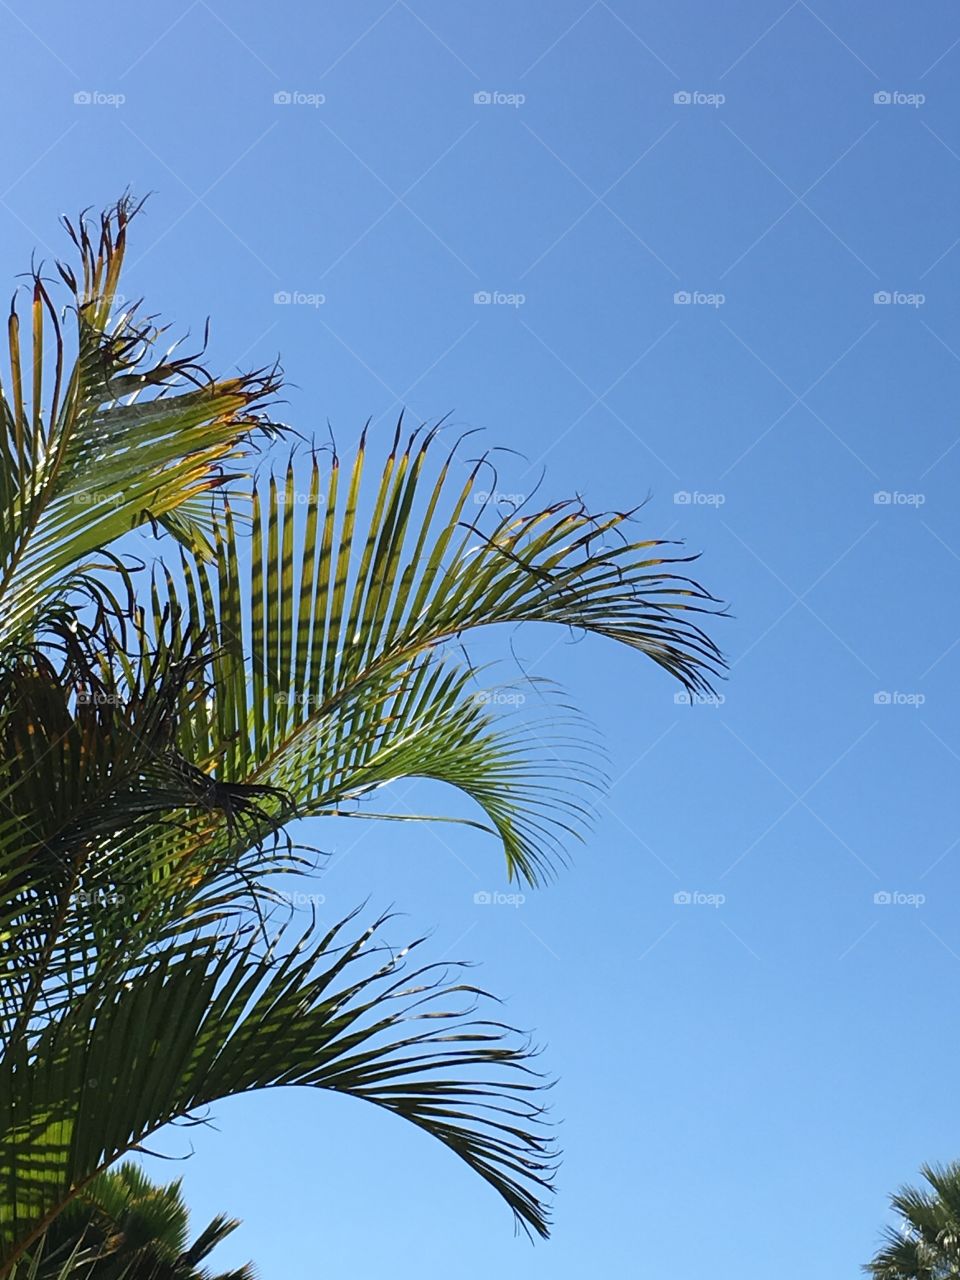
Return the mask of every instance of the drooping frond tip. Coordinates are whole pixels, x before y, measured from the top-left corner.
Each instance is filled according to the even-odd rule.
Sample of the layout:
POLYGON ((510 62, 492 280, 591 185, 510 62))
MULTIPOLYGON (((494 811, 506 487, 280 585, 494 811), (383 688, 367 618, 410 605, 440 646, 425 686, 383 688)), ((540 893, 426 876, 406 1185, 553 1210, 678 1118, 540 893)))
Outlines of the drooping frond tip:
POLYGON ((31 270, 32 296, 26 323, 22 327, 15 299, 7 323, 9 379, 0 377, 0 642, 35 630, 37 600, 75 590, 81 574, 91 581, 89 556, 101 556, 112 543, 137 527, 164 528, 195 554, 209 559, 213 509, 225 486, 240 480, 243 461, 262 437, 283 431, 268 413, 283 380, 278 364, 217 378, 206 362, 206 334, 199 350, 188 353, 159 341, 165 331, 153 316, 141 314, 139 301, 121 292, 127 226, 142 204, 127 196, 95 220, 85 214, 64 224, 80 256, 77 268, 58 261, 60 281, 44 277, 41 264, 31 270), (61 280, 71 294, 76 329, 69 335, 57 294, 61 280))
POLYGON ((215 653, 211 698, 191 708, 189 753, 230 778, 272 778, 297 796, 302 816, 348 812, 400 778, 427 777, 456 786, 482 808, 485 826, 503 840, 509 874, 532 884, 542 881, 591 820, 584 789, 596 781, 580 727, 565 709, 527 691, 480 690, 465 652, 474 631, 536 622, 616 641, 652 659, 692 693, 706 692, 724 667, 721 653, 701 625, 702 616, 723 612, 717 599, 684 571, 693 556, 675 555, 662 539, 634 540, 635 511, 592 514, 579 498, 542 507, 495 503, 480 484, 486 459, 466 460, 457 445, 441 444, 437 428, 420 428, 405 441, 384 439, 376 461, 363 438, 351 463, 310 453, 308 475, 291 456, 284 475, 267 471, 254 483, 249 526, 242 547, 228 507, 215 531, 216 567, 182 563, 183 586, 167 575, 155 608, 211 636, 215 653))
POLYGON ((126 230, 130 221, 144 206, 147 197, 137 200, 126 192, 115 204, 102 211, 97 219, 91 221, 88 210, 82 210, 75 224, 65 215, 61 221, 80 254, 83 286, 79 286, 71 268, 58 263, 58 267, 66 283, 85 301, 111 292, 105 285, 118 279, 126 246, 126 230))
POLYGON ((438 427, 398 436, 370 475, 365 435, 350 465, 334 455, 326 475, 315 452, 305 479, 291 460, 285 475, 252 482, 247 544, 240 545, 224 489, 261 421, 256 412, 280 385, 276 368, 215 381, 198 356, 151 355, 162 330, 118 293, 128 223, 141 206, 127 196, 99 219, 67 224, 81 267, 60 267, 78 322, 69 367, 46 283, 34 274, 33 325, 22 346, 16 310, 9 319, 10 383, 0 397, 0 629, 0 753, 8 762, 0 827, 0 937, 20 965, 0 1020, 17 1052, 0 1058, 0 1183, 23 1185, 0 1227, 0 1256, 15 1257, 106 1158, 141 1148, 159 1126, 251 1089, 303 1084, 352 1094, 391 1111, 443 1142, 500 1193, 529 1230, 544 1235, 554 1159, 527 1044, 502 1023, 477 1019, 478 988, 445 982, 430 965, 402 973, 402 954, 364 969, 373 932, 343 944, 337 925, 322 942, 260 948, 262 929, 226 935, 222 923, 278 864, 257 849, 287 818, 337 812, 402 778, 425 777, 461 788, 501 839, 510 872, 534 882, 588 813, 569 785, 584 772, 577 731, 554 706, 509 723, 510 693, 479 690, 457 653, 471 632, 532 622, 615 640, 645 654, 692 691, 708 690, 724 659, 699 622, 723 610, 664 539, 632 540, 633 511, 592 514, 578 498, 537 508, 533 493, 514 505, 479 489, 487 462, 437 447, 438 427), (179 539, 182 574, 158 569, 142 607, 114 543, 141 525, 162 525, 179 539), (53 396, 49 395, 43 324, 52 323, 58 340, 53 396), (77 598, 93 603, 101 636, 77 633, 77 598), (110 604, 125 587, 132 603, 126 611, 110 604))
MULTIPOLYGON (((144 206, 146 198, 137 200, 127 193, 94 220, 83 210, 75 224, 65 217, 61 220, 81 256, 81 279, 63 262, 56 263, 61 275, 74 294, 78 312, 87 326, 103 331, 111 314, 122 314, 115 327, 113 352, 125 354, 127 364, 137 363, 131 357, 135 351, 140 357, 166 329, 153 326, 153 316, 133 324, 133 316, 141 303, 117 290, 124 263, 128 225, 144 206)), ((206 351, 207 329, 201 350, 191 355, 163 360, 145 379, 148 385, 169 384, 171 374, 198 386, 213 385, 214 379, 200 361, 206 351)), ((232 390, 244 392, 246 403, 261 402, 278 391, 282 382, 279 364, 274 363, 228 381, 232 390)))

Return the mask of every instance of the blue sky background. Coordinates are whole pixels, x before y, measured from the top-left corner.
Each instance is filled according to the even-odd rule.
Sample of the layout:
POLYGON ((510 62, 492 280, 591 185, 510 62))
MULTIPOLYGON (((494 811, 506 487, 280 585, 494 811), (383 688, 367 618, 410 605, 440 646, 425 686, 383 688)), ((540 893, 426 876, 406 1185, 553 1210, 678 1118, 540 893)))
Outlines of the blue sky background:
POLYGON ((629 652, 532 630, 513 639, 527 670, 561 679, 604 733, 614 781, 595 833, 557 883, 516 908, 474 905, 476 891, 508 888, 496 848, 477 833, 340 822, 312 833, 333 855, 321 886, 330 916, 364 898, 408 912, 396 939, 432 927, 434 954, 482 960, 481 978, 546 1045, 565 1151, 554 1241, 534 1248, 512 1237, 508 1211, 442 1148, 363 1104, 300 1091, 263 1095, 217 1108, 218 1132, 191 1131, 196 1153, 180 1170, 199 1223, 220 1209, 246 1220, 218 1262, 256 1261, 265 1280, 344 1274, 570 1277, 598 1271, 765 1279, 854 1274, 876 1245, 888 1193, 926 1161, 960 1158, 953 1080, 960 978, 957 677, 960 660, 958 478, 960 191, 960 15, 952 3, 740 2, 341 0, 320 4, 30 5, 0 1, 5 139, 0 205, 2 279, 67 248, 56 215, 110 202, 125 188, 156 192, 134 233, 127 286, 183 329, 212 316, 212 361, 223 369, 282 358, 293 385, 286 415, 304 433, 334 431, 346 451, 369 415, 385 435, 399 408, 473 427, 525 456, 503 460, 499 488, 526 494, 546 466, 545 497, 583 493, 597 509, 649 499, 641 527, 705 551, 698 572, 735 615, 714 629, 733 666, 719 706, 678 707, 670 679, 629 652), (724 896, 721 906, 673 901, 681 893, 724 896), (524 297, 478 305, 478 292, 524 297), (325 298, 277 304, 278 292, 325 298))

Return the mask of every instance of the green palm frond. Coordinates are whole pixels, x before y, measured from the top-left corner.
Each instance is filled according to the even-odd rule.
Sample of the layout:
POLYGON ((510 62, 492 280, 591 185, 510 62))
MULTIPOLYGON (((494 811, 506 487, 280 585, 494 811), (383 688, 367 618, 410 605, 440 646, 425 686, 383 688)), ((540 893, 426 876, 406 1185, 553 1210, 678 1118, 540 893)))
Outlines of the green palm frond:
POLYGON ((189 1212, 183 1197, 181 1179, 158 1186, 133 1161, 126 1161, 100 1174, 66 1205, 29 1254, 40 1260, 40 1280, 64 1280, 63 1261, 73 1259, 69 1272, 70 1280, 124 1280, 128 1275, 138 1280, 255 1280, 255 1270, 249 1265, 215 1275, 199 1266, 214 1249, 240 1226, 239 1221, 218 1214, 190 1243, 189 1212))
MULTIPOLYGON (((78 1275, 82 1275, 85 1269, 95 1261, 96 1254, 79 1241, 67 1255, 54 1257, 52 1253, 45 1253, 42 1244, 28 1255, 20 1258, 12 1264, 6 1273, 8 1280, 77 1280, 78 1275)), ((134 1280, 131 1267, 126 1267, 112 1280, 134 1280)))
POLYGON ((28 1040, 17 1040, 0 1063, 0 1235, 8 1262, 32 1244, 68 1201, 117 1156, 135 1149, 166 1123, 193 1117, 221 1099, 256 1089, 297 1084, 348 1093, 396 1113, 446 1144, 497 1190, 527 1227, 544 1235, 547 1223, 542 1195, 550 1187, 551 1140, 542 1132, 541 1081, 529 1066, 530 1052, 510 1028, 472 1013, 485 994, 469 984, 445 982, 447 968, 427 964, 404 973, 404 958, 419 941, 395 955, 373 944, 385 922, 381 919, 359 937, 341 941, 349 920, 337 924, 318 944, 303 935, 291 945, 282 929, 264 952, 257 934, 243 942, 208 933, 187 947, 168 946, 144 958, 123 983, 91 984, 87 991, 28 1040))
POLYGON ((23 338, 15 299, 8 323, 10 381, 0 387, 0 644, 8 644, 34 627, 40 605, 76 589, 89 558, 135 527, 150 523, 164 525, 199 555, 211 553, 200 500, 225 484, 232 466, 246 455, 250 436, 265 425, 257 406, 264 407, 278 387, 277 370, 261 370, 217 381, 209 376, 195 356, 153 355, 163 331, 135 305, 117 307, 128 223, 138 208, 125 198, 93 225, 65 223, 80 255, 81 272, 58 263, 59 274, 70 291, 76 333, 70 348, 48 284, 39 271, 33 273, 29 333, 23 338), (53 347, 53 359, 44 361, 47 346, 53 347))
POLYGON ((921 1172, 927 1184, 925 1188, 905 1186, 891 1196, 891 1205, 899 1219, 898 1225, 884 1230, 884 1243, 863 1270, 878 1280, 956 1280, 960 1275, 960 1161, 942 1166, 922 1165, 921 1172))
MULTIPOLYGON (((347 813, 370 816, 374 793, 402 778, 429 778, 456 787, 479 807, 475 822, 499 837, 511 875, 540 882, 591 817, 590 793, 603 779, 581 719, 544 680, 523 682, 527 704, 504 711, 463 647, 476 634, 535 622, 616 641, 641 653, 692 692, 708 689, 723 660, 700 622, 719 608, 672 543, 634 537, 634 512, 591 513, 579 499, 501 514, 477 493, 488 459, 468 460, 434 428, 397 436, 369 480, 365 435, 351 461, 291 458, 283 476, 242 474, 277 383, 275 369, 214 381, 195 358, 152 354, 162 331, 135 306, 118 312, 118 286, 133 205, 124 199, 96 225, 67 223, 82 265, 59 268, 73 301, 77 337, 70 358, 48 281, 34 272, 30 338, 22 343, 15 309, 9 322, 10 378, 0 394, 0 1276, 33 1280, 45 1232, 78 1197, 108 1192, 103 1171, 174 1121, 193 1122, 218 1099, 290 1083, 351 1093, 399 1115, 447 1145, 496 1190, 528 1230, 545 1235, 554 1148, 542 1125, 541 1088, 526 1041, 483 1013, 485 994, 428 964, 404 974, 405 956, 382 949, 383 919, 356 938, 345 920, 321 938, 275 930, 270 875, 303 866, 285 830, 292 819, 347 813), (116 541, 142 525, 168 531, 152 576, 121 555, 116 541)), ((193 1247, 202 1250, 231 1225, 218 1219, 193 1247)))
POLYGON ((206 775, 177 751, 176 726, 180 706, 206 696, 204 646, 140 649, 134 661, 116 647, 110 627, 92 632, 78 623, 60 635, 60 661, 48 634, 46 647, 17 651, 0 671, 0 1033, 9 1041, 27 1033, 35 1018, 49 1015, 78 996, 95 972, 101 982, 110 971, 118 978, 144 949, 182 931, 186 916, 193 929, 220 919, 258 898, 257 884, 265 873, 302 866, 287 844, 258 842, 257 833, 272 824, 260 804, 285 800, 277 789, 234 785, 206 775), (218 823, 223 827, 219 845, 203 841, 202 833, 218 823))
POLYGON ((510 872, 534 882, 544 877, 566 837, 581 827, 586 810, 560 779, 594 781, 579 725, 555 708, 544 725, 505 725, 495 706, 478 699, 470 667, 444 653, 473 631, 496 624, 547 623, 616 640, 645 654, 692 690, 707 689, 723 660, 698 623, 698 614, 717 611, 714 599, 683 571, 690 557, 677 556, 660 540, 629 540, 631 513, 590 514, 579 501, 501 517, 473 501, 484 458, 468 466, 458 481, 459 450, 448 451, 431 475, 429 465, 439 445, 438 432, 420 430, 401 447, 398 432, 361 517, 366 444, 362 439, 345 484, 335 455, 325 481, 315 454, 302 494, 292 459, 281 482, 272 477, 254 490, 250 524, 240 532, 228 505, 216 534, 216 561, 208 565, 185 553, 178 578, 167 572, 155 585, 153 613, 178 627, 212 636, 211 700, 194 704, 182 718, 182 750, 218 776, 278 786, 290 792, 303 815, 331 812, 400 777, 426 776, 457 785, 479 803, 504 845, 510 872))

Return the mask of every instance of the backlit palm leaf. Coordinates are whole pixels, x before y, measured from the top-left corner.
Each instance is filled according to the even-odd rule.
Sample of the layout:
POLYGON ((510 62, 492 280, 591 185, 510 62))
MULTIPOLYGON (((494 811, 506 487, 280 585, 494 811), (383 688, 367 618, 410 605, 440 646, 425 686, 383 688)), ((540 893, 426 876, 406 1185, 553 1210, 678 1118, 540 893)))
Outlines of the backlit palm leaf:
POLYGON ((153 354, 162 331, 133 304, 124 307, 118 293, 128 222, 135 209, 124 199, 93 228, 83 219, 78 228, 66 223, 81 255, 80 275, 60 264, 59 271, 71 290, 76 331, 71 354, 46 282, 38 272, 33 275, 29 334, 24 340, 15 306, 8 320, 10 375, 6 385, 0 384, 0 646, 30 632, 42 608, 73 586, 86 559, 135 527, 151 521, 164 524, 201 555, 208 551, 197 500, 225 483, 225 468, 243 456, 252 430, 262 424, 254 409, 277 389, 276 371, 261 371, 216 381, 191 357, 153 354), (45 367, 45 347, 51 345, 54 354, 45 367))
POLYGON ((457 654, 443 656, 442 646, 490 624, 550 623, 620 641, 644 653, 694 691, 708 688, 720 656, 695 619, 714 602, 658 540, 629 541, 629 514, 590 515, 578 501, 501 517, 473 500, 482 459, 456 480, 459 452, 446 453, 432 476, 427 465, 440 444, 436 433, 420 431, 399 448, 399 434, 373 488, 367 520, 359 519, 366 445, 362 440, 344 490, 335 456, 325 482, 315 456, 302 492, 292 461, 281 484, 272 479, 254 491, 251 527, 240 536, 228 509, 216 536, 217 560, 208 566, 185 555, 179 581, 168 574, 158 586, 154 612, 173 625, 212 635, 211 700, 194 703, 182 720, 182 749, 224 777, 274 784, 292 793, 301 814, 329 812, 400 777, 426 776, 458 785, 481 805, 505 847, 510 872, 534 882, 544 875, 564 836, 579 827, 586 813, 568 782, 592 777, 573 718, 545 705, 545 723, 505 724, 457 654))
POLYGON ((207 933, 188 948, 167 947, 149 956, 120 983, 92 987, 31 1039, 15 1041, 0 1065, 0 1228, 7 1259, 30 1245, 70 1198, 104 1167, 172 1121, 193 1117, 219 1099, 256 1089, 295 1084, 331 1089, 367 1099, 402 1116, 444 1142, 495 1187, 525 1223, 543 1233, 546 1220, 538 1192, 549 1185, 550 1142, 538 1133, 540 1082, 525 1064, 528 1055, 501 1023, 474 1018, 470 1010, 481 993, 463 983, 449 986, 431 965, 403 974, 403 958, 370 947, 383 922, 341 943, 346 920, 315 944, 306 935, 288 947, 282 931, 264 952, 256 934, 238 946, 237 940, 207 933))
POLYGON ((599 777, 579 719, 544 683, 524 685, 532 709, 504 715, 461 645, 489 624, 545 623, 618 641, 641 652, 692 691, 707 688, 720 656, 697 622, 716 602, 685 573, 686 560, 657 539, 634 540, 631 513, 590 514, 579 500, 502 514, 477 498, 485 460, 468 463, 432 429, 397 437, 369 485, 364 439, 349 466, 313 455, 276 478, 247 483, 236 467, 264 424, 255 409, 277 388, 273 371, 214 382, 194 360, 149 355, 160 331, 130 310, 113 320, 131 205, 124 201, 95 229, 69 227, 82 257, 79 276, 60 268, 74 299, 78 337, 71 371, 46 282, 35 276, 30 342, 22 345, 17 317, 10 321, 11 378, 0 399, 0 1277, 34 1266, 27 1256, 59 1212, 109 1165, 174 1120, 190 1120, 221 1097, 291 1083, 349 1092, 403 1116, 446 1144, 493 1186, 530 1230, 544 1234, 552 1157, 525 1044, 503 1025, 473 1018, 474 988, 448 984, 428 965, 401 978, 402 957, 378 956, 370 934, 267 938, 276 897, 264 885, 270 873, 299 866, 283 829, 291 818, 360 811, 375 791, 401 778, 426 777, 459 787, 502 843, 511 874, 539 881, 589 817, 588 793, 599 777), (148 522, 177 539, 150 578, 122 556, 122 535, 148 522), (54 368, 43 369, 44 329, 53 331, 54 368))

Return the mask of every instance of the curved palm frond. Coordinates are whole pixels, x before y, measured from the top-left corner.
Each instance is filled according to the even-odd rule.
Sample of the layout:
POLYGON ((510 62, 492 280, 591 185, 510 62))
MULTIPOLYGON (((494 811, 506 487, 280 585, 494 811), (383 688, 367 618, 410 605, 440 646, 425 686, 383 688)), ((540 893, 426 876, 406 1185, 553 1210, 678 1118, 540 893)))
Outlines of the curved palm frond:
POLYGON ((206 565, 184 553, 179 578, 168 572, 154 587, 154 613, 181 630, 202 631, 213 638, 209 701, 194 704, 182 718, 182 748, 216 776, 274 785, 291 792, 301 814, 326 814, 398 778, 424 776, 457 785, 479 803, 504 845, 510 873, 536 883, 587 816, 581 799, 557 781, 596 781, 578 726, 564 709, 521 727, 504 723, 496 703, 479 696, 470 664, 450 658, 451 643, 489 625, 547 623, 614 639, 647 655, 691 690, 704 690, 723 664, 719 652, 697 622, 698 614, 717 611, 715 599, 682 570, 690 557, 671 555, 662 540, 629 541, 630 513, 590 514, 579 501, 498 517, 472 501, 484 458, 468 466, 463 483, 454 481, 460 452, 448 452, 431 478, 427 468, 438 439, 436 431, 415 430, 401 449, 399 430, 373 490, 368 522, 360 518, 366 445, 362 439, 343 494, 336 455, 324 485, 316 454, 302 494, 292 459, 281 484, 273 478, 254 490, 248 541, 240 532, 228 505, 216 533, 216 562, 206 565))
POLYGON ((475 498, 486 458, 465 464, 459 446, 442 453, 437 429, 397 435, 372 484, 365 482, 366 438, 348 467, 312 454, 302 495, 295 458, 282 477, 246 482, 236 469, 265 423, 261 410, 278 385, 274 369, 215 382, 194 359, 150 355, 162 331, 133 308, 114 316, 131 203, 124 200, 95 227, 67 225, 82 258, 79 276, 60 266, 77 314, 76 356, 70 373, 47 282, 34 272, 31 345, 24 360, 15 311, 10 322, 11 381, 0 393, 0 1234, 0 1276, 31 1276, 45 1230, 114 1163, 172 1121, 195 1122, 210 1103, 251 1090, 293 1084, 351 1093, 396 1113, 446 1144, 495 1189, 529 1231, 545 1235, 553 1158, 527 1044, 508 1027, 473 1015, 484 994, 428 964, 403 976, 404 956, 378 950, 382 919, 359 938, 342 922, 321 939, 280 929, 268 944, 272 902, 264 877, 300 865, 284 830, 290 819, 351 811, 393 780, 423 776, 456 786, 481 808, 480 824, 500 837, 511 874, 538 882, 589 818, 589 789, 601 778, 575 712, 545 693, 507 717, 460 646, 486 626, 546 623, 631 646, 691 690, 707 689, 723 660, 699 622, 718 605, 687 573, 688 558, 660 540, 633 540, 630 511, 592 515, 579 500, 503 515, 475 498), (176 539, 175 554, 148 579, 117 554, 116 539, 144 524, 164 527, 176 539), (54 371, 44 370, 43 343, 53 332, 54 371))
POLYGON ((542 1109, 536 1100, 544 1084, 529 1066, 530 1051, 509 1026, 472 1014, 484 993, 470 984, 446 982, 447 966, 424 965, 404 973, 404 958, 421 940, 396 955, 370 944, 383 928, 383 917, 357 938, 340 941, 351 916, 312 944, 309 932, 290 944, 283 928, 263 950, 258 932, 226 938, 213 932, 144 956, 123 982, 91 983, 86 992, 29 1038, 14 1042, 0 1064, 0 1236, 7 1265, 34 1243, 68 1202, 107 1166, 171 1122, 194 1119, 210 1103, 251 1090, 297 1084, 352 1094, 396 1113, 447 1145, 497 1190, 525 1226, 545 1235, 547 1218, 542 1195, 550 1187, 551 1141, 542 1131, 542 1109))
POLYGON ((163 331, 151 317, 140 317, 138 303, 123 307, 118 290, 126 245, 127 225, 139 207, 125 197, 93 226, 83 217, 77 226, 64 220, 82 260, 79 277, 68 265, 56 264, 71 296, 76 328, 72 359, 48 284, 39 270, 33 272, 29 338, 22 343, 15 298, 8 322, 10 382, 0 386, 0 644, 7 645, 34 629, 40 607, 79 588, 89 558, 135 527, 150 523, 163 525, 199 555, 210 554, 205 498, 227 482, 231 465, 242 459, 252 436, 268 426, 260 412, 280 385, 275 368, 218 380, 211 378, 195 356, 153 355, 163 331), (52 370, 45 366, 45 346, 53 345, 52 370))

